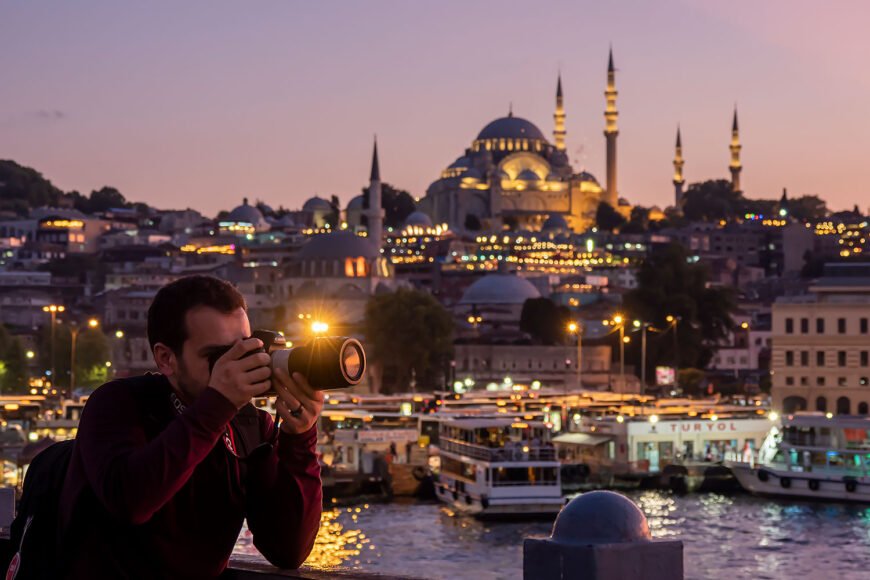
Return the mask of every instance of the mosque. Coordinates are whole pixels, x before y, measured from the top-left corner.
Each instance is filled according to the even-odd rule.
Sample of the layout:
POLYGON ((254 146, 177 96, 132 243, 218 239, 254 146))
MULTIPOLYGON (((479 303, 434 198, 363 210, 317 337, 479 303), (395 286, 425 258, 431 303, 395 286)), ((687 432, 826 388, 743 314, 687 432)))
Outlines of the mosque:
POLYGON ((561 77, 557 79, 556 103, 552 144, 535 124, 510 112, 507 116, 494 120, 484 127, 463 154, 441 172, 441 177, 430 185, 420 206, 437 223, 448 223, 454 228, 463 229, 469 224, 478 222, 483 230, 500 230, 506 223, 528 230, 540 230, 547 220, 565 222, 571 230, 579 232, 592 227, 599 203, 605 201, 619 211, 616 156, 617 122, 615 71, 611 50, 608 64, 605 118, 606 160, 606 182, 603 188, 595 177, 586 171, 576 172, 570 165, 566 151, 565 113, 561 77))

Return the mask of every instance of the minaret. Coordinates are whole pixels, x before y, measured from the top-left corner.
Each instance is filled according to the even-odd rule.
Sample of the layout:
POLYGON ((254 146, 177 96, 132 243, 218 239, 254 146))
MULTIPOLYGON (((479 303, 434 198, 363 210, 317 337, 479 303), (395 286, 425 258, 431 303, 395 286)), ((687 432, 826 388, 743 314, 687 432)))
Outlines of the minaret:
POLYGON ((565 113, 563 103, 563 95, 561 81, 561 75, 559 74, 557 82, 556 101, 556 107, 554 117, 555 126, 553 131, 555 146, 557 150, 562 151, 566 150, 565 141, 566 132, 565 125, 565 113))
POLYGON ((684 159, 682 155, 681 136, 679 124, 676 137, 675 155, 673 163, 674 167, 674 175, 673 182, 675 189, 675 202, 674 207, 678 209, 682 208, 683 198, 683 189, 685 182, 683 174, 684 159))
POLYGON ((605 199, 614 209, 618 205, 616 145, 616 139, 618 135, 617 122, 618 112, 616 108, 616 98, 618 93, 615 88, 615 71, 613 63, 612 47, 609 54, 607 90, 605 91, 606 103, 606 109, 604 114, 606 121, 606 127, 604 133, 606 140, 606 186, 605 199))
POLYGON ((730 147, 731 155, 730 167, 732 186, 732 191, 741 191, 740 176, 742 169, 740 158, 741 145, 739 139, 738 118, 736 105, 735 105, 732 127, 732 135, 730 147))
POLYGON ((382 247, 383 227, 383 219, 384 213, 382 207, 382 193, 378 158, 377 141, 375 137, 374 145, 370 178, 370 184, 368 190, 368 209, 366 210, 368 237, 379 251, 382 247))

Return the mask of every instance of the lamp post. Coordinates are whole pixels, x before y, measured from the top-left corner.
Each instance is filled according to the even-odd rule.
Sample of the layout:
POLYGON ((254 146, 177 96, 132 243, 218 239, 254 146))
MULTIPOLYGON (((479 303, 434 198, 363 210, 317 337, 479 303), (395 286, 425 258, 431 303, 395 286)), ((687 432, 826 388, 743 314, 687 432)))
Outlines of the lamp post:
MULTIPOLYGON (((71 344, 70 375, 69 396, 71 396, 75 387, 75 370, 77 347, 77 338, 82 329, 74 322, 70 322, 71 344)), ((87 328, 96 328, 100 323, 94 318, 90 318, 87 323, 87 328)))
POLYGON ((582 388, 582 339, 583 327, 581 323, 572 321, 568 325, 568 332, 576 335, 576 345, 577 349, 576 358, 577 382, 578 390, 582 388))
POLYGON ((604 320, 603 323, 606 326, 614 326, 619 332, 620 372, 620 388, 624 389, 625 385, 624 346, 627 341, 625 335, 625 320, 623 316, 617 313, 611 320, 604 320))
POLYGON ((680 318, 679 316, 669 315, 666 317, 666 321, 672 325, 674 341, 674 360, 675 372, 679 370, 680 362, 679 350, 678 333, 678 322, 680 318))
POLYGON ((56 318, 57 313, 61 313, 65 311, 65 307, 62 305, 51 304, 49 305, 43 306, 43 311, 50 313, 51 320, 50 335, 50 352, 51 374, 51 380, 53 384, 56 382, 55 353, 56 318))
POLYGON ((647 335, 648 323, 638 320, 634 320, 633 324, 635 328, 640 328, 641 332, 641 395, 645 395, 646 379, 646 353, 647 335))

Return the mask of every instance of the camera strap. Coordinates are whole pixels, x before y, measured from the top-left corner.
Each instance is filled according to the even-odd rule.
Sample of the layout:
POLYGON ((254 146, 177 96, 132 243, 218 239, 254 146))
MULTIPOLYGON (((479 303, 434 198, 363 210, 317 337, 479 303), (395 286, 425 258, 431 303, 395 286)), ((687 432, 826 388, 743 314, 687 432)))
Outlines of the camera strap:
MULTIPOLYGON (((236 450, 234 435, 230 425, 228 424, 222 437, 227 450, 237 458, 240 458, 236 450)), ((170 401, 177 414, 179 415, 183 414, 187 407, 174 392, 170 392, 170 401)))

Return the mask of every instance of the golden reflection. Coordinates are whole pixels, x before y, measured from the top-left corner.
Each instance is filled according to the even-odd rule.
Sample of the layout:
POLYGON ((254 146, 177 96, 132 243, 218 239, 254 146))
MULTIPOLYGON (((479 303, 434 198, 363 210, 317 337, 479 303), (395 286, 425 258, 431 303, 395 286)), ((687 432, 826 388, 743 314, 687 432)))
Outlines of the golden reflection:
POLYGON ((647 517, 648 524, 651 535, 655 538, 660 538, 677 535, 679 531, 674 527, 682 523, 683 519, 674 516, 677 506, 674 498, 661 492, 650 491, 643 493, 637 498, 636 502, 647 517))
MULTIPOLYGON (((324 510, 322 515, 320 528, 312 551, 305 563, 306 566, 317 569, 334 569, 345 564, 350 560, 360 555, 361 551, 370 541, 360 530, 347 529, 338 519, 341 509, 324 510)), ((361 512, 360 508, 355 508, 355 512, 361 512)), ((374 549, 374 545, 370 545, 368 549, 374 549)), ((352 517, 356 522, 356 514, 352 517)))

